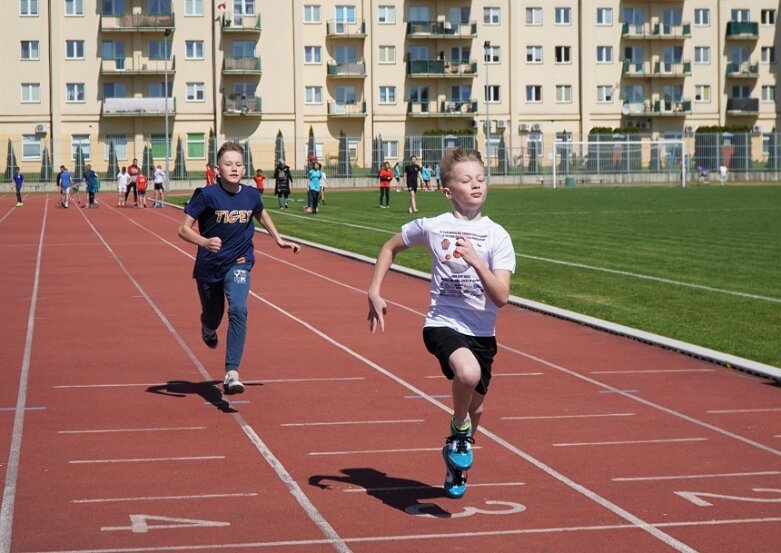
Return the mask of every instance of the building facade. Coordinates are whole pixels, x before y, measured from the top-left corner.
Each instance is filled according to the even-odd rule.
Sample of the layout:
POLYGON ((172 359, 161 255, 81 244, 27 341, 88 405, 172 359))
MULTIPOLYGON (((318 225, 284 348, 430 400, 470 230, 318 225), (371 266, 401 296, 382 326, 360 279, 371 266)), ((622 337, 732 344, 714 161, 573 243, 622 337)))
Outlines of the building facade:
POLYGON ((269 167, 280 153, 274 142, 280 135, 289 165, 303 165, 310 149, 323 160, 335 158, 342 135, 354 164, 368 167, 376 156, 377 138, 385 160, 402 160, 414 137, 435 133, 444 137, 473 133, 475 146, 494 152, 500 141, 516 149, 531 141, 563 138, 582 140, 596 127, 631 128, 652 136, 677 138, 704 126, 739 126, 751 128, 757 136, 777 130, 779 120, 778 83, 779 0, 280 0, 6 0, 0 4, 4 79, 0 83, 0 139, 9 139, 18 165, 37 171, 44 155, 55 165, 73 163, 78 149, 99 168, 108 160, 110 143, 121 166, 151 147, 156 161, 181 155, 187 171, 200 171, 209 156, 209 136, 250 141, 257 166, 269 167))

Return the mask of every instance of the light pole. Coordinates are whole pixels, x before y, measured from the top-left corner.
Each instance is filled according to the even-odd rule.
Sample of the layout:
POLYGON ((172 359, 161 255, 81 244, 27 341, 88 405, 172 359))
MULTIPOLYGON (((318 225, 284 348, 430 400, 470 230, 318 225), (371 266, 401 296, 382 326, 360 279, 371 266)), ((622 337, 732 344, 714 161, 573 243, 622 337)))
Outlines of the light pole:
POLYGON ((491 165, 489 145, 490 125, 490 114, 489 110, 490 102, 490 90, 488 82, 488 67, 490 60, 490 55, 491 45, 490 41, 485 41, 483 47, 484 47, 485 77, 485 91, 484 96, 485 102, 486 118, 484 130, 485 136, 485 150, 487 169, 486 182, 490 182, 491 172, 491 165))
POLYGON ((169 180, 169 163, 170 151, 169 128, 169 108, 168 104, 170 95, 169 93, 168 78, 168 67, 169 59, 168 50, 168 38, 172 32, 172 28, 166 28, 164 32, 164 88, 165 92, 164 105, 164 123, 165 157, 165 181, 169 180))

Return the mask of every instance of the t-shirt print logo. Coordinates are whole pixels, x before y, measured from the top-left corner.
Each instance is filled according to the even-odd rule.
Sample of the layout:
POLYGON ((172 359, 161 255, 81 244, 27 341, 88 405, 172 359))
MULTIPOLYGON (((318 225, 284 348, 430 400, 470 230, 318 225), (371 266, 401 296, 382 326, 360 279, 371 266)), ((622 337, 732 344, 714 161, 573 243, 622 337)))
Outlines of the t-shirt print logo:
POLYGON ((238 284, 246 284, 247 278, 247 271, 243 269, 234 269, 234 282, 238 284))

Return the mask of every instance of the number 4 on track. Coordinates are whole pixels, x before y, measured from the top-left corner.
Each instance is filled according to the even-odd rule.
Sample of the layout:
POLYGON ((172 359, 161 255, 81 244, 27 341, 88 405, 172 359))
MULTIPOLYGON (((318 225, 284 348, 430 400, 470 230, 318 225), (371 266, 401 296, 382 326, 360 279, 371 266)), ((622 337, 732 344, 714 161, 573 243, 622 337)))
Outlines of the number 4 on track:
MULTIPOLYGON (((698 492, 676 491, 675 494, 683 498, 700 507, 710 507, 714 504, 702 498, 715 499, 721 499, 725 500, 749 502, 768 503, 776 503, 781 502, 781 496, 777 497, 769 497, 765 496, 761 497, 734 496, 703 492, 698 492)), ((781 494, 781 489, 763 488, 752 488, 752 492, 762 493, 781 494)))
POLYGON ((130 531, 134 533, 146 533, 152 530, 188 528, 224 527, 231 526, 229 522, 214 521, 156 516, 152 515, 136 514, 134 515, 129 515, 131 526, 118 527, 102 527, 101 531, 130 531), (167 524, 153 524, 150 522, 161 522, 167 524))

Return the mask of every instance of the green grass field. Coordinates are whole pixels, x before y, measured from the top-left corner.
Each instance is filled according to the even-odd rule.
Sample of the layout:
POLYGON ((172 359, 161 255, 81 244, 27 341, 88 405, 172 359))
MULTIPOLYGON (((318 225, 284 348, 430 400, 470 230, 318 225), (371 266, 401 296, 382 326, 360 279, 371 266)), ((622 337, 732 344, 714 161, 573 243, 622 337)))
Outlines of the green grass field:
MULTIPOLYGON (((687 188, 647 187, 544 189, 491 189, 484 212, 511 232, 518 259, 511 294, 757 361, 781 367, 781 186, 714 186, 687 188)), ((317 217, 302 213, 300 201, 285 211, 277 210, 274 196, 266 199, 277 227, 284 234, 375 257, 383 242, 413 217, 406 212, 407 193, 391 193, 391 209, 377 209, 377 192, 362 190, 328 190, 326 203, 317 217)), ((450 208, 440 193, 418 193, 419 216, 433 216, 450 208)), ((431 269, 426 253, 417 247, 398 256, 396 263, 427 272, 431 269)), ((299 190, 293 197, 303 201, 304 194, 299 190)))

